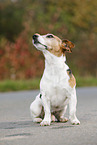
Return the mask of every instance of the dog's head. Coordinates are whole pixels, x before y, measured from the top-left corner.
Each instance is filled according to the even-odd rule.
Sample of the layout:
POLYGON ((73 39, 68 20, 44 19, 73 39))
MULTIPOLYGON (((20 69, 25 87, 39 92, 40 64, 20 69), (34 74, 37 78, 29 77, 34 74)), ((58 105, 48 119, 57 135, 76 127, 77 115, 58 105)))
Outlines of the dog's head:
POLYGON ((35 47, 39 50, 44 51, 48 51, 53 54, 57 56, 61 56, 61 55, 66 53, 64 52, 68 52, 70 53, 72 52, 72 48, 74 48, 74 44, 70 41, 66 39, 64 40, 62 40, 56 36, 52 34, 41 35, 36 33, 36 34, 33 35, 33 43, 35 47))

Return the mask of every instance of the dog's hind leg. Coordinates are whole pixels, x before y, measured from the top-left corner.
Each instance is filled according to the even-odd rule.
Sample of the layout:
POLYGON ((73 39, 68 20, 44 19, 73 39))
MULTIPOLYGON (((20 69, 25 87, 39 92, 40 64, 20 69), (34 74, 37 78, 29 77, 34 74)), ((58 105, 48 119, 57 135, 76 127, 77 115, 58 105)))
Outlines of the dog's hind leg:
POLYGON ((42 117, 41 119, 40 116, 42 109, 41 95, 40 93, 37 97, 36 95, 36 99, 31 103, 30 107, 30 111, 33 122, 41 123, 40 122, 42 121, 42 117))

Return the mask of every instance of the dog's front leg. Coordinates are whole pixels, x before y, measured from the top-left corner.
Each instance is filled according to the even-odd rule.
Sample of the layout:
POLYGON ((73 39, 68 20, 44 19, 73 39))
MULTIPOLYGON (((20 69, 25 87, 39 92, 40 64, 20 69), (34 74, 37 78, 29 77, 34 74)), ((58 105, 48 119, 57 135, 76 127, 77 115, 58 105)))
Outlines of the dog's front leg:
POLYGON ((69 118, 72 124, 75 125, 79 125, 80 123, 81 122, 77 119, 76 114, 76 107, 77 101, 76 94, 76 90, 71 96, 69 102, 69 114, 70 114, 69 118))
POLYGON ((47 97, 46 99, 46 96, 42 94, 42 100, 45 114, 43 121, 39 124, 42 126, 46 126, 50 125, 51 121, 51 117, 50 106, 50 101, 47 97))

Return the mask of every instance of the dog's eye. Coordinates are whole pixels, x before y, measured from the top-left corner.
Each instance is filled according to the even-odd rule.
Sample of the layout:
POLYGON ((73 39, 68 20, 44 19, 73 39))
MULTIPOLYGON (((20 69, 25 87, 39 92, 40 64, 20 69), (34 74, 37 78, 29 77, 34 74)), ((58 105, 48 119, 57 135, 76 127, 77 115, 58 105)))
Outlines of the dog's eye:
POLYGON ((53 35, 48 35, 45 37, 50 38, 54 38, 53 35))

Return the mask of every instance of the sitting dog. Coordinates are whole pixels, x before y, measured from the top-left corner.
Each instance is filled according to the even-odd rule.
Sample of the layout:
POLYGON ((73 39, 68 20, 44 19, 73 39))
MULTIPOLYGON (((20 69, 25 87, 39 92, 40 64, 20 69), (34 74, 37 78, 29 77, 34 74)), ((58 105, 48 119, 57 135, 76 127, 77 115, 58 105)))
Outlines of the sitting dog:
POLYGON ((40 82, 40 92, 36 97, 36 98, 32 103, 30 106, 30 110, 33 121, 34 122, 38 122, 42 126, 50 125, 52 120, 53 121, 67 122, 69 120, 68 119, 64 117, 67 107, 68 102, 69 104, 69 118, 72 124, 79 125, 80 123, 76 116, 76 103, 77 105, 76 91, 75 87, 76 85, 76 81, 74 76, 71 71, 66 62, 66 58, 65 53, 67 52, 71 53, 74 46, 74 45, 71 41, 67 40, 66 39, 62 41, 61 39, 56 36, 52 34, 42 35, 35 33, 37 34, 33 35, 33 40, 32 40, 35 47, 39 50, 43 52, 45 59, 45 67, 44 72, 42 78, 40 82))

